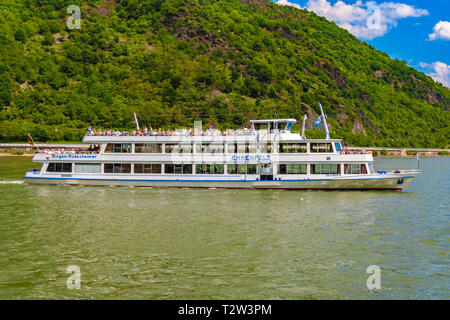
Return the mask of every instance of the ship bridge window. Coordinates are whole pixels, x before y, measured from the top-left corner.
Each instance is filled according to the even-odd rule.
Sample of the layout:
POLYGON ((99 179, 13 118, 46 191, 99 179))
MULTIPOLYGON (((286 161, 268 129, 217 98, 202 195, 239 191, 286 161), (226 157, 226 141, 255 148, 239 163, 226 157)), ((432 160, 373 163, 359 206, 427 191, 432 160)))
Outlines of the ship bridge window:
POLYGON ((305 143, 279 143, 278 148, 278 152, 281 153, 306 153, 307 151, 307 144, 305 143))
POLYGON ((131 173, 131 164, 115 163, 105 163, 104 166, 104 173, 131 173))
POLYGON ((257 165, 255 164, 228 164, 227 167, 228 174, 257 174, 257 165))
POLYGON ((340 165, 336 164, 312 164, 311 167, 311 174, 340 174, 340 165))
POLYGON ((47 172, 72 172, 72 163, 49 163, 47 167, 47 172))
POLYGON ((225 145, 222 143, 215 143, 207 144, 209 143, 204 143, 202 144, 197 144, 196 147, 196 153, 224 153, 225 149, 225 145))
POLYGON ((101 173, 101 164, 91 163, 76 163, 75 166, 75 173, 101 173))
POLYGON ((196 174, 224 174, 224 165, 222 164, 196 164, 195 168, 196 174))
POLYGON ((117 144, 115 143, 108 143, 105 149, 105 153, 131 153, 132 151, 132 144, 130 143, 117 144))
POLYGON ((331 143, 311 143, 310 146, 310 152, 313 153, 333 153, 333 151, 331 143))
POLYGON ((162 168, 161 164, 134 164, 134 173, 152 174, 159 174, 162 172, 161 168, 162 168))
POLYGON ((365 164, 344 164, 344 174, 367 174, 367 170, 365 164))
POLYGON ((168 174, 192 174, 192 164, 166 164, 165 167, 165 173, 168 174))
POLYGON ((193 153, 193 145, 191 144, 172 144, 166 143, 165 146, 165 153, 193 153))
POLYGON ((279 174, 306 174, 307 172, 307 165, 305 164, 280 164, 279 167, 279 174))
POLYGON ((246 142, 248 143, 236 143, 228 144, 228 153, 257 153, 257 144, 253 143, 250 143, 246 142))
POLYGON ((162 144, 151 143, 147 144, 140 144, 136 143, 135 146, 135 153, 162 153, 162 144))

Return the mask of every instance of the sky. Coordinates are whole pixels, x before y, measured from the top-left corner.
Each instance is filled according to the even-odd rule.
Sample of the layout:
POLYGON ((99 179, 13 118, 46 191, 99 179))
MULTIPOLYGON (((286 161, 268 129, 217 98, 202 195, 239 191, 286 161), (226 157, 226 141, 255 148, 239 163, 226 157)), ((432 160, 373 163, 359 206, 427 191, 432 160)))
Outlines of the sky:
POLYGON ((272 0, 281 5, 289 5, 310 10, 335 22, 340 26, 346 29, 360 39, 372 45, 379 50, 389 54, 392 58, 406 61, 408 65, 431 76, 432 78, 450 88, 450 0, 337 0, 272 0))

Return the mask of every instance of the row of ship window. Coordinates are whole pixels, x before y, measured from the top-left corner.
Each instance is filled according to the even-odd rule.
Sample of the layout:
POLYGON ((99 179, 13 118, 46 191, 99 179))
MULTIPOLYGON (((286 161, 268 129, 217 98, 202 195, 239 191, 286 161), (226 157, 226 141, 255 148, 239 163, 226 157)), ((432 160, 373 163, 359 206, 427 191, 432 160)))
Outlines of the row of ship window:
MULTIPOLYGON (((141 174, 160 174, 164 172, 166 174, 193 174, 194 164, 165 164, 164 167, 160 164, 134 164, 134 173, 141 174)), ((227 164, 227 174, 258 174, 258 164, 227 164)), ((310 174, 341 174, 341 166, 338 164, 310 164, 310 174)), ((225 174, 225 166, 222 164, 195 164, 195 174, 225 174)), ((307 164, 278 164, 278 174, 307 174, 307 164)), ((132 164, 128 163, 104 163, 104 173, 131 173, 132 164)), ((83 164, 75 163, 74 170, 75 173, 101 173, 101 164, 83 164)), ((72 173, 72 163, 48 163, 47 172, 53 172, 72 173)), ((367 174, 367 169, 365 164, 344 164, 344 174, 367 174)))
MULTIPOLYGON (((163 149, 165 153, 193 153, 195 148, 195 153, 225 153, 225 145, 227 145, 227 153, 272 153, 272 144, 260 144, 258 149, 258 145, 253 143, 226 143, 194 144, 172 144, 168 143, 164 144, 156 143, 135 143, 135 153, 162 153, 163 149)), ((278 153, 307 153, 307 143, 278 143, 278 153)), ((132 153, 132 143, 121 143, 117 144, 109 143, 105 149, 105 153, 132 153)), ((310 143, 310 153, 333 153, 332 143, 310 143)))

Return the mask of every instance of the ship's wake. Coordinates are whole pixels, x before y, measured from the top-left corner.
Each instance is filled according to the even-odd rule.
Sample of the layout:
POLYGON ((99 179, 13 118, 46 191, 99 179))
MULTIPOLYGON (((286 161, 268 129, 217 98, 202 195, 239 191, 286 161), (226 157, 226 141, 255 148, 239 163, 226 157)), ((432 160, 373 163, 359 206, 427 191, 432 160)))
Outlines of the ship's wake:
POLYGON ((16 180, 18 181, 14 180, 0 180, 0 184, 23 184, 24 182, 25 181, 16 180))

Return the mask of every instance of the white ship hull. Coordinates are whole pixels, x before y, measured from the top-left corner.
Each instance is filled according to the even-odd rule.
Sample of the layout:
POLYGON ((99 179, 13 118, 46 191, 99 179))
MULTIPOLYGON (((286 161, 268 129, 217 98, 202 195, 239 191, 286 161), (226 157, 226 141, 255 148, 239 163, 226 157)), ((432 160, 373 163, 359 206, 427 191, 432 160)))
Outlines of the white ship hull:
POLYGON ((181 177, 176 178, 168 176, 149 177, 132 175, 132 176, 90 176, 73 174, 69 177, 66 175, 46 175, 29 172, 24 178, 27 183, 36 184, 75 185, 108 186, 156 187, 201 188, 220 188, 243 189, 281 189, 304 190, 401 190, 420 172, 413 171, 397 174, 379 174, 351 176, 329 176, 301 178, 293 179, 276 178, 272 181, 260 181, 257 176, 245 178, 204 176, 200 177, 181 177))

